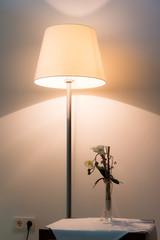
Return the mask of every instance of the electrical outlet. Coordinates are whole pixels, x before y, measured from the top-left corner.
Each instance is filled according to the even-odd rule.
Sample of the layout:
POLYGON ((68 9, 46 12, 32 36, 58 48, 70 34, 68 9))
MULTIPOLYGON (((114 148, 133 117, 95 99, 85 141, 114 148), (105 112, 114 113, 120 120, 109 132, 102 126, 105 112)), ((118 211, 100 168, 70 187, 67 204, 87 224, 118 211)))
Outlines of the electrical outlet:
POLYGON ((21 217, 15 217, 14 219, 14 223, 15 229, 18 229, 23 230, 24 228, 24 222, 21 217))
POLYGON ((35 231, 37 227, 37 221, 36 217, 25 217, 15 216, 14 219, 14 225, 15 229, 23 230, 27 230, 27 222, 30 221, 32 222, 32 225, 30 229, 31 230, 35 231))

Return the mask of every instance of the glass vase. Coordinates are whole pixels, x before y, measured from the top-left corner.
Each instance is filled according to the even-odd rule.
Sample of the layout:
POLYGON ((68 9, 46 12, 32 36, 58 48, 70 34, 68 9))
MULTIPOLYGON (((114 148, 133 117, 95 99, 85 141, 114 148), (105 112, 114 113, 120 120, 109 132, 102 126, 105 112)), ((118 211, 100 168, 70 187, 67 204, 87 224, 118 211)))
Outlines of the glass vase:
POLYGON ((111 199, 112 201, 111 197, 112 187, 112 183, 109 181, 105 183, 105 205, 101 218, 102 221, 106 221, 111 222, 112 220, 112 203, 111 199))

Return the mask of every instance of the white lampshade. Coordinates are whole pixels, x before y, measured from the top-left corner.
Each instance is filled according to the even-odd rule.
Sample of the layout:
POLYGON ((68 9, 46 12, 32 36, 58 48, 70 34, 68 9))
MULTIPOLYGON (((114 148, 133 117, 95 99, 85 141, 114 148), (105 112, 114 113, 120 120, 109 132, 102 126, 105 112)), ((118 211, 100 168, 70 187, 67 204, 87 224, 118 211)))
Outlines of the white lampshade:
POLYGON ((70 24, 65 24, 63 25, 57 25, 46 29, 40 53, 39 59, 35 76, 35 83, 41 86, 55 88, 66 88, 66 81, 72 81, 72 89, 81 88, 89 88, 101 86, 105 84, 105 78, 99 48, 95 30, 87 26, 82 25, 70 24))

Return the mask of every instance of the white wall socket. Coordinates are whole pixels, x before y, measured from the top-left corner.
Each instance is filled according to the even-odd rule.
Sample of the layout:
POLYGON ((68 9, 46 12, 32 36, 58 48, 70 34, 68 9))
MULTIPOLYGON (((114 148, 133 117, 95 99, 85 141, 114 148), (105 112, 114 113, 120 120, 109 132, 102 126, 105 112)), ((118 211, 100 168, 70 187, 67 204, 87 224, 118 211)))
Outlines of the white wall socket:
POLYGON ((31 230, 35 231, 37 227, 37 221, 36 217, 27 217, 15 216, 14 219, 14 228, 16 229, 23 230, 27 230, 27 222, 30 221, 32 222, 32 225, 30 229, 31 230))

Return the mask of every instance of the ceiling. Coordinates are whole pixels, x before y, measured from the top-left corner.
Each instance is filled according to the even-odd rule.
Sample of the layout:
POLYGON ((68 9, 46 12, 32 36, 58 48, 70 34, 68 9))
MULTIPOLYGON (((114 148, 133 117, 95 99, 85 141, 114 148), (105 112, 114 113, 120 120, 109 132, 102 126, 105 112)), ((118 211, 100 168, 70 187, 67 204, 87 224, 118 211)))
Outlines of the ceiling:
POLYGON ((120 0, 45 0, 12 0, 0 0, 0 20, 1 38, 0 43, 1 53, 0 88, 1 116, 48 99, 65 95, 65 90, 48 89, 37 86, 33 83, 34 76, 39 53, 43 36, 44 30, 49 26, 66 23, 77 23, 91 26, 96 30, 99 42, 107 83, 104 87, 94 89, 74 91, 73 94, 86 94, 109 98, 127 103, 160 115, 160 109, 159 105, 160 99, 160 0, 120 0))

